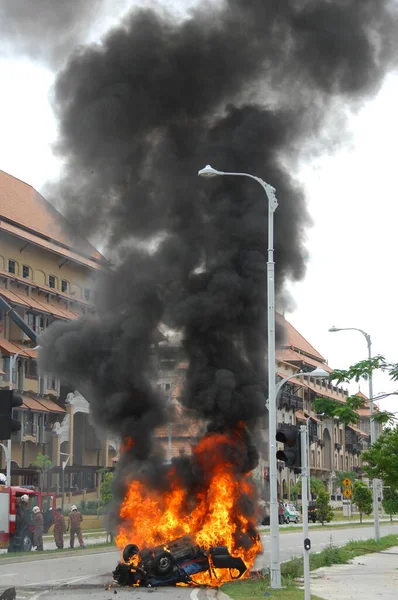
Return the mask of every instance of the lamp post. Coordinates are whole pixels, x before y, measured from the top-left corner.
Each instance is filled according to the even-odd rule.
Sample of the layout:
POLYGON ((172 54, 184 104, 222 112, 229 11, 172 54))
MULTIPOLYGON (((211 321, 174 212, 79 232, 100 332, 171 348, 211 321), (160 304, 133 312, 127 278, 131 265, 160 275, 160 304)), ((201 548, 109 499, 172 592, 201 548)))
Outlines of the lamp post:
POLYGON ((277 492, 276 428, 276 373, 275 340, 275 268, 273 255, 274 225, 274 213, 278 205, 274 188, 260 178, 246 173, 224 172, 213 169, 209 164, 198 172, 199 176, 209 178, 220 176, 233 176, 250 178, 260 184, 266 195, 268 202, 268 247, 267 270, 267 323, 268 345, 268 399, 267 406, 269 414, 269 467, 270 489, 270 525, 271 547, 271 564, 270 571, 272 588, 281 588, 281 580, 279 550, 279 530, 277 492))
MULTIPOLYGON (((7 442, 6 468, 7 485, 11 485, 11 449, 12 447, 10 438, 7 442)), ((13 377, 17 359, 21 354, 23 350, 19 350, 15 355, 10 355, 10 374, 9 389, 13 391, 13 377)), ((37 346, 32 349, 34 350, 38 350, 40 346, 37 346)))
MULTIPOLYGON (((373 417, 374 411, 373 382, 373 378, 372 369, 370 369, 369 376, 369 399, 370 419, 370 423, 371 445, 377 440, 376 425, 373 417)), ((374 524, 374 534, 375 540, 380 540, 380 527, 378 509, 378 490, 379 480, 374 479, 372 483, 373 502, 374 524)), ((350 331, 358 331, 365 337, 367 344, 369 361, 371 361, 372 357, 372 344, 370 335, 361 329, 349 327, 350 328, 338 328, 334 326, 329 329, 329 332, 350 331)))
MULTIPOLYGON (((7 442, 6 470, 6 474, 7 484, 11 486, 11 449, 12 447, 10 438, 7 442)), ((10 355, 10 373, 9 390, 13 390, 13 378, 17 359, 20 355, 22 351, 18 351, 15 355, 10 355)))

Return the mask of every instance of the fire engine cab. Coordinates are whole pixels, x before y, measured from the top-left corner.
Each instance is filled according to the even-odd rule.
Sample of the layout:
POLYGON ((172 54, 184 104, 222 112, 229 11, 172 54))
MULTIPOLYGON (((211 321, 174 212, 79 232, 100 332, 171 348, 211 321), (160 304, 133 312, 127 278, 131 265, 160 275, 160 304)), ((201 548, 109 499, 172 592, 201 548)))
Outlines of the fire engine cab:
POLYGON ((33 534, 32 507, 39 506, 43 514, 44 528, 44 533, 48 532, 54 521, 56 509, 56 494, 52 493, 47 494, 31 488, 0 486, 0 548, 8 549, 8 552, 26 552, 32 550, 33 540, 33 534), (26 506, 22 522, 18 522, 18 503, 23 495, 27 495, 30 501, 24 505, 26 506))

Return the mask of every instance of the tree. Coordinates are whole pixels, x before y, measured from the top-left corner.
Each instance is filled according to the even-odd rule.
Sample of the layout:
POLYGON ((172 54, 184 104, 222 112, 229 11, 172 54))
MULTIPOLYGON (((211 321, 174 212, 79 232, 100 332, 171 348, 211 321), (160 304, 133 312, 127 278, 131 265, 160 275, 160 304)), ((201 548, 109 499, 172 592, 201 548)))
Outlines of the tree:
POLYGON ((391 523, 392 521, 392 516, 398 513, 398 490, 391 488, 387 488, 384 494, 383 503, 383 507, 386 512, 390 515, 391 523))
POLYGON ((317 517, 320 522, 321 522, 323 526, 325 522, 330 522, 333 517, 333 510, 329 502, 329 494, 324 485, 323 488, 319 493, 317 497, 316 503, 317 517))
POLYGON ((360 481, 356 481, 353 486, 353 502, 357 507, 360 514, 360 521, 362 524, 362 518, 363 514, 370 515, 372 511, 372 491, 364 483, 360 481))
POLYGON ((40 489, 43 490, 44 484, 44 476, 47 471, 52 468, 53 465, 48 455, 44 455, 39 452, 35 459, 31 464, 35 467, 37 467, 38 471, 40 475, 40 489))
POLYGON ((393 489, 398 489, 398 426, 385 428, 382 432, 375 443, 367 450, 362 453, 362 458, 366 463, 363 468, 367 475, 372 479, 383 479, 384 485, 389 486, 393 489))
MULTIPOLYGON (((319 492, 325 489, 324 483, 320 480, 314 477, 310 477, 310 487, 311 495, 318 496, 319 492)), ((301 478, 299 481, 297 481, 291 489, 291 494, 293 499, 296 500, 299 494, 301 494, 302 486, 301 478)))
POLYGON ((103 479, 100 485, 100 492, 101 500, 104 506, 111 502, 113 495, 112 490, 113 472, 104 470, 103 479))
MULTIPOLYGON (((360 361, 351 366, 346 370, 334 370, 329 379, 337 384, 346 383, 353 381, 357 382, 361 379, 368 380, 370 374, 377 370, 387 371, 393 381, 398 380, 398 364, 388 363, 383 356, 379 355, 370 359, 360 361)), ((344 403, 327 398, 316 398, 314 402, 314 409, 317 413, 321 413, 330 418, 337 418, 346 425, 357 423, 360 419, 357 410, 365 406, 366 400, 356 395, 348 397, 344 403)), ((393 414, 387 411, 378 411, 373 417, 376 422, 383 424, 390 422, 394 418, 393 414)))

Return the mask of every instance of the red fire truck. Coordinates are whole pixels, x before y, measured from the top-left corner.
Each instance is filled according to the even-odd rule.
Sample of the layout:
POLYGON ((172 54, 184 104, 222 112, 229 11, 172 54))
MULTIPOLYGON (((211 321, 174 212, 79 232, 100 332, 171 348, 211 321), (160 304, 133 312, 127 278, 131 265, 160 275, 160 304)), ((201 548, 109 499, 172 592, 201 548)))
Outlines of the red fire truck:
POLYGON ((9 552, 23 552, 32 550, 33 538, 32 507, 38 505, 42 511, 44 524, 44 532, 47 533, 54 521, 56 509, 56 494, 52 493, 46 494, 32 488, 0 486, 0 548, 7 548, 9 552), (22 524, 17 524, 17 503, 19 498, 26 494, 29 499, 26 511, 26 516, 22 524))

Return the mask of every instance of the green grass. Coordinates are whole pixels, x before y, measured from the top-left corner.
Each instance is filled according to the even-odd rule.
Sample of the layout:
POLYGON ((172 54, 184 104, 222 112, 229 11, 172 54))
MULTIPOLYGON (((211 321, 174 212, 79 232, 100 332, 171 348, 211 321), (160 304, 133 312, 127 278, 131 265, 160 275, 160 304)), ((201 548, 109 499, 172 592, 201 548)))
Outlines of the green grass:
MULTIPOLYGON (((304 600, 304 591, 299 589, 294 585, 290 585, 279 590, 272 590, 266 580, 257 578, 258 579, 248 579, 238 582, 224 584, 221 589, 226 594, 235 600, 279 600, 304 600)), ((312 594, 311 596, 311 600, 322 600, 312 594)))
MULTIPOLYGON (((344 529, 358 527, 370 527, 374 524, 367 522, 361 523, 353 523, 348 520, 347 519, 347 523, 345 523, 334 525, 327 523, 323 526, 320 524, 315 525, 311 525, 310 531, 317 530, 329 530, 344 529)), ((280 534, 296 532, 300 532, 302 523, 298 522, 300 526, 294 526, 290 525, 279 529, 280 534)), ((269 533, 270 529, 269 527, 260 527, 259 529, 260 533, 269 533)), ((384 526, 391 525, 390 521, 380 522, 380 527, 384 526)), ((398 521, 394 520, 393 524, 398 521)))
MULTIPOLYGON (((234 600, 258 599, 271 600, 281 598, 285 600, 303 600, 304 592, 296 587, 296 580, 303 578, 303 559, 299 557, 281 564, 282 582, 284 586, 282 590, 271 590, 269 582, 269 578, 267 574, 253 576, 249 579, 225 584, 220 588, 234 600)), ((398 535, 389 535, 381 538, 377 543, 374 539, 351 542, 341 547, 329 546, 319 553, 310 554, 310 569, 314 570, 336 564, 345 564, 354 558, 368 553, 384 551, 393 546, 398 545, 398 535)), ((311 595, 312 600, 316 600, 316 596, 311 595)))

